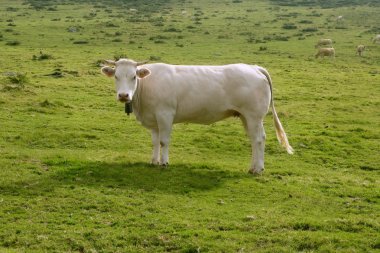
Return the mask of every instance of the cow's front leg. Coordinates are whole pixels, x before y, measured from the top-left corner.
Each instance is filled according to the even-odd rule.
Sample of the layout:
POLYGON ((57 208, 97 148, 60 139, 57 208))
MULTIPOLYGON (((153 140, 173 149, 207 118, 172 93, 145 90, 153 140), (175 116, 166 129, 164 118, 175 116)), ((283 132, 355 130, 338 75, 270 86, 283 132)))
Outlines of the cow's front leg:
POLYGON ((153 149, 152 158, 151 163, 154 165, 159 165, 160 146, 159 132, 158 128, 155 128, 151 130, 152 141, 153 149))
POLYGON ((164 166, 170 165, 169 164, 169 149, 170 137, 172 129, 173 116, 169 114, 165 114, 163 115, 157 116, 157 120, 159 131, 159 141, 161 149, 161 155, 160 164, 164 166))

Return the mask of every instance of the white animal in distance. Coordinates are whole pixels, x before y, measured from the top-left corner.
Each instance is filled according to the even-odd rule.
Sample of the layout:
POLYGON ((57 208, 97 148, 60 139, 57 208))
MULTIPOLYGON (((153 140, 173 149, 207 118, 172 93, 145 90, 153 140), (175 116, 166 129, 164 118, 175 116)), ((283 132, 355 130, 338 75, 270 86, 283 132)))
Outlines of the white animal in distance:
POLYGON ((315 56, 315 58, 321 57, 324 58, 324 56, 328 56, 334 58, 335 58, 335 49, 333 48, 319 48, 315 56))
POLYGON ((357 53, 359 56, 363 56, 364 52, 366 48, 364 45, 358 45, 357 48, 357 53))

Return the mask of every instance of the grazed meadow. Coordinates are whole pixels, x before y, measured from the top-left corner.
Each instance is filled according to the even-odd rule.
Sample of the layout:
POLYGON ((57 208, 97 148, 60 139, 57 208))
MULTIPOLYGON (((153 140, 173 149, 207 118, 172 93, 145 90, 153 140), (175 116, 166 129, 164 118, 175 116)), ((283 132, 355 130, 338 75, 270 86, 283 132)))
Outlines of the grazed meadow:
POLYGON ((378 252, 380 248, 379 232, 380 68, 380 44, 372 44, 371 39, 380 32, 380 5, 375 1, 325 1, 321 6, 315 1, 220 0, 112 1, 13 1, 2 0, 0 7, 0 252, 329 252, 378 252), (99 67, 101 60, 121 57, 177 64, 215 65, 241 62, 260 65, 268 69, 273 79, 276 107, 295 152, 291 157, 277 143, 270 112, 265 122, 267 136, 266 155, 266 169, 263 175, 254 177, 247 173, 250 161, 250 145, 239 120, 234 118, 208 126, 188 124, 175 125, 170 150, 171 166, 164 168, 149 165, 151 150, 150 133, 138 124, 133 115, 127 117, 122 104, 115 100, 113 81, 100 74, 99 67), (334 39, 335 59, 315 59, 315 42, 322 37, 334 39), (354 54, 358 44, 368 45, 363 58, 354 54), (344 15, 344 22, 335 22, 338 15, 344 15))

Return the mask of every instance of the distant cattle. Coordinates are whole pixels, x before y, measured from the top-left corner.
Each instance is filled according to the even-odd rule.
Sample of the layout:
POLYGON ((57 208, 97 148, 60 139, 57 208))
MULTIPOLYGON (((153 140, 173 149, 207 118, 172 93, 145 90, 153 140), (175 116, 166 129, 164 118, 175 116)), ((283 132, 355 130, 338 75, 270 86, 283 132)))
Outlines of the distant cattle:
POLYGON ((380 34, 376 35, 373 39, 373 43, 380 43, 380 34))
POLYGON ((357 52, 356 52, 359 56, 363 56, 364 52, 366 47, 363 45, 358 45, 357 48, 357 52))
POLYGON ((137 119, 147 128, 151 130, 153 147, 152 163, 167 166, 169 161, 169 143, 173 124, 184 122, 204 124, 210 124, 232 116, 240 117, 251 141, 252 147, 252 163, 249 173, 261 173, 264 168, 264 156, 265 134, 263 124, 263 120, 271 104, 274 124, 278 140, 286 149, 288 153, 292 153, 292 148, 289 144, 287 137, 276 112, 274 105, 272 82, 267 70, 259 66, 243 64, 235 64, 220 66, 195 66, 171 65, 162 63, 146 64, 140 63, 127 59, 121 59, 117 61, 106 61, 107 65, 100 70, 109 77, 115 77, 117 99, 127 105, 131 103, 137 119))
POLYGON ((134 8, 130 8, 129 11, 132 12, 138 12, 138 10, 134 8))
POLYGON ((342 15, 338 16, 336 19, 337 23, 340 23, 344 21, 344 19, 342 15))
POLYGON ((321 57, 324 58, 324 56, 328 56, 334 58, 335 58, 335 49, 333 48, 319 48, 315 56, 315 58, 321 57))
POLYGON ((317 48, 323 46, 331 46, 332 48, 333 41, 330 39, 320 39, 315 46, 315 48, 317 48))

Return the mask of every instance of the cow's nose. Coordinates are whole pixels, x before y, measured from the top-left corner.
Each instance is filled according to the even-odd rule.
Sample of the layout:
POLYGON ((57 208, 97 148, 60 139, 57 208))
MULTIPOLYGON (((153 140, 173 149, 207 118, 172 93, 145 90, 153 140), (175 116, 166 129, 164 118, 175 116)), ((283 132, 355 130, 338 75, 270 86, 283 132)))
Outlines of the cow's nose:
POLYGON ((130 96, 126 93, 119 93, 118 95, 119 99, 127 98, 130 96))
POLYGON ((120 93, 118 94, 119 98, 124 98, 125 97, 126 98, 130 96, 126 93, 120 93))
POLYGON ((119 101, 124 102, 126 102, 130 100, 129 95, 130 94, 124 93, 119 93, 118 96, 119 101))

